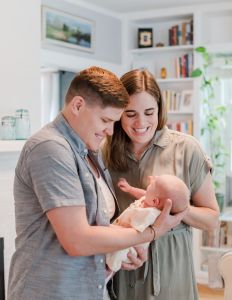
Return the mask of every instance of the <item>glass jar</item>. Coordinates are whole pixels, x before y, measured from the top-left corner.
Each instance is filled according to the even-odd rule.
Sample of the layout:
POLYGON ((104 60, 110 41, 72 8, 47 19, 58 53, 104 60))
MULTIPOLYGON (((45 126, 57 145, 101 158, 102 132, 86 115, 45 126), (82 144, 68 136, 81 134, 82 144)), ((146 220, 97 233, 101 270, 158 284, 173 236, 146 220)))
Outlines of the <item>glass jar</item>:
POLYGON ((27 139, 30 135, 30 128, 29 111, 26 109, 17 109, 15 115, 16 115, 15 128, 15 138, 18 140, 22 140, 27 139))
POLYGON ((14 140, 15 138, 15 117, 13 116, 4 116, 3 118, 2 116, 1 123, 2 127, 1 128, 1 139, 4 140, 14 140))

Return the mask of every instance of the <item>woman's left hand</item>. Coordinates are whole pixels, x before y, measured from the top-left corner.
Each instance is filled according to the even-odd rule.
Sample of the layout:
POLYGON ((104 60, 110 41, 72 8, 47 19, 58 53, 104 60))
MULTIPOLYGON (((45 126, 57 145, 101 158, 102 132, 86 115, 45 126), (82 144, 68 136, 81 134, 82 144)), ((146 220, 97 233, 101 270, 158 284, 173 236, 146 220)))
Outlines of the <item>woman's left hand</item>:
POLYGON ((132 262, 128 263, 123 262, 121 268, 121 269, 128 270, 134 270, 142 266, 145 261, 147 260, 148 256, 148 249, 144 249, 144 247, 140 246, 135 246, 134 249, 136 250, 137 254, 136 256, 134 255, 130 252, 128 254, 128 259, 132 262))

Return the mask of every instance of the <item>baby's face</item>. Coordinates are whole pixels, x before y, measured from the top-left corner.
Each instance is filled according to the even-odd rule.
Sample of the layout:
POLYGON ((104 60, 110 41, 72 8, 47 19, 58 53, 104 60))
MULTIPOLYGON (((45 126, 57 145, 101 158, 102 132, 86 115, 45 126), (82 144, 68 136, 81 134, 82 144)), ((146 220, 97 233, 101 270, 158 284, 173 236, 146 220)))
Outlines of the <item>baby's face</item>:
POLYGON ((148 185, 144 201, 147 207, 155 207, 161 210, 163 209, 166 198, 163 198, 162 196, 161 189, 159 183, 159 176, 156 176, 152 178, 150 176, 150 184, 148 185))
POLYGON ((163 207, 163 201, 160 201, 159 196, 159 189, 156 183, 156 177, 151 179, 149 180, 151 180, 149 185, 148 186, 146 191, 144 203, 146 206, 147 207, 155 207, 159 209, 162 209, 163 207))

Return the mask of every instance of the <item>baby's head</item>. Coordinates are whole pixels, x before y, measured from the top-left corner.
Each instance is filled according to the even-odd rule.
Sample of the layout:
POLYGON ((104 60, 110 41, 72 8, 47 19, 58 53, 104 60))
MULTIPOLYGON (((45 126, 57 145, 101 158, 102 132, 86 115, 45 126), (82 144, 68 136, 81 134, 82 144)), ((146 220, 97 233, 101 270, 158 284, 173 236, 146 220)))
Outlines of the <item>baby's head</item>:
POLYGON ((151 179, 151 182, 147 189, 145 197, 145 203, 149 206, 154 206, 153 199, 158 199, 158 203, 157 208, 163 210, 164 202, 167 198, 172 200, 172 207, 171 212, 176 213, 180 212, 187 208, 189 202, 190 194, 189 190, 186 185, 182 180, 177 177, 173 175, 159 175, 161 176, 156 176, 151 179))

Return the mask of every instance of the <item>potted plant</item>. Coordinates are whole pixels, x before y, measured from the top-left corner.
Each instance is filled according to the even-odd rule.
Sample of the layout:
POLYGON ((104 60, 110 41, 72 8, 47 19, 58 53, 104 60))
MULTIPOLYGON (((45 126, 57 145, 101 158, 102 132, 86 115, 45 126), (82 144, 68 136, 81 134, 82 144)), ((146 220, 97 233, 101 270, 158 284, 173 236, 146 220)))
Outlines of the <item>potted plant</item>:
MULTIPOLYGON (((224 142, 223 130, 225 121, 226 107, 218 103, 215 91, 216 86, 218 82, 218 76, 215 76, 215 68, 213 73, 212 70, 216 60, 221 57, 218 55, 212 54, 207 51, 205 47, 199 47, 194 50, 202 57, 202 63, 201 67, 197 68, 192 71, 191 77, 201 77, 201 104, 202 114, 204 117, 201 121, 201 134, 204 138, 204 142, 206 146, 206 149, 210 156, 213 166, 213 181, 217 200, 221 211, 222 211, 224 202, 225 170, 226 161, 228 154, 224 142)), ((228 61, 223 58, 225 65, 228 61)))

